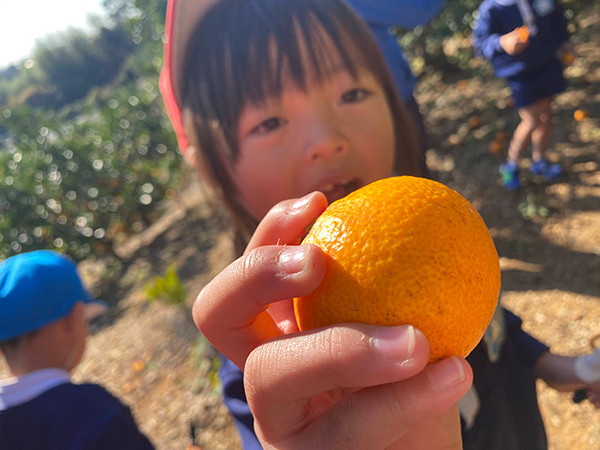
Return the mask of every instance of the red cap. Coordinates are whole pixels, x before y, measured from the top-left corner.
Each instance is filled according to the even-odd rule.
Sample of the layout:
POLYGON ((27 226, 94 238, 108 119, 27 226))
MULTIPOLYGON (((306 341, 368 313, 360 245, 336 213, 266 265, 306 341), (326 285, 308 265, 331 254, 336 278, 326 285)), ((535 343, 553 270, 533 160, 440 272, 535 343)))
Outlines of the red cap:
POLYGON ((169 0, 167 6, 167 12, 165 28, 164 64, 160 75, 159 86, 167 112, 176 133, 178 143, 181 153, 185 154, 189 146, 189 140, 183 124, 183 117, 179 95, 179 90, 187 45, 196 25, 211 7, 220 0, 169 0))

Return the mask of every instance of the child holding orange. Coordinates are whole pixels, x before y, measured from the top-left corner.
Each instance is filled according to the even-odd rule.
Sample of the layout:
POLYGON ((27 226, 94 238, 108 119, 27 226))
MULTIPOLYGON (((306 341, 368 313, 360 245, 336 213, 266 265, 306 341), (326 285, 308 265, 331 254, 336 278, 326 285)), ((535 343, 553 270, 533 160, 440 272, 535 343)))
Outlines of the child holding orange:
MULTIPOLYGON (((386 66, 364 23, 341 0, 170 0, 167 18, 165 60, 160 86, 184 156, 227 207, 237 231, 240 257, 203 289, 194 305, 194 318, 200 330, 224 356, 221 372, 224 400, 233 415, 246 450, 264 448, 463 449, 456 403, 469 389, 472 371, 464 360, 454 357, 426 366, 428 347, 425 335, 409 326, 381 328, 359 324, 344 324, 299 334, 290 299, 312 292, 324 277, 324 255, 318 247, 298 244, 306 229, 328 204, 369 183, 397 174, 419 175, 418 145, 410 117, 396 94, 386 66)), ((505 327, 505 312, 500 308, 493 333, 472 354, 476 388, 460 406, 465 448, 534 449, 522 435, 539 432, 540 427, 521 428, 514 420, 515 410, 537 413, 533 367, 561 388, 589 387, 570 376, 570 360, 550 354, 544 346, 522 332, 518 318, 505 327), (510 395, 510 408, 504 408, 512 383, 523 379, 528 396, 510 395), (474 447, 482 437, 498 446, 474 447)))
POLYGON ((557 0, 484 0, 479 9, 479 14, 473 34, 473 44, 478 55, 490 61, 498 77, 505 79, 510 89, 521 120, 511 140, 506 162, 499 167, 505 189, 516 190, 521 188, 518 162, 523 151, 531 142, 532 156, 531 172, 548 180, 555 180, 563 173, 560 164, 552 164, 545 157, 550 140, 552 128, 552 105, 553 97, 567 88, 562 65, 556 54, 566 46, 570 46, 567 25, 562 8, 557 0))

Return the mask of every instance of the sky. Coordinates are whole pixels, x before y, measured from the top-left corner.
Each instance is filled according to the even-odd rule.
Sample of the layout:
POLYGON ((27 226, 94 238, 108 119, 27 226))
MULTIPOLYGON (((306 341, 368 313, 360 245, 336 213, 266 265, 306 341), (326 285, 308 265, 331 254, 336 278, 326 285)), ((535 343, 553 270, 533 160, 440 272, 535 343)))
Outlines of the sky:
POLYGON ((66 30, 69 26, 88 30, 87 17, 89 13, 102 14, 101 0, 0 0, 0 69, 29 56, 37 39, 51 32, 66 30))

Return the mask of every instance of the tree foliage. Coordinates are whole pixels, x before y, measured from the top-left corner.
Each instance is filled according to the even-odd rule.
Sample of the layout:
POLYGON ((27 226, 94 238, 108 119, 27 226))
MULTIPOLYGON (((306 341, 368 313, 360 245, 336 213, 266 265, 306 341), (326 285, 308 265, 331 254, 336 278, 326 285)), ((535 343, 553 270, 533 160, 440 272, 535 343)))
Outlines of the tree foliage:
POLYGON ((59 107, 85 97, 91 88, 104 85, 112 81, 117 75, 126 57, 133 51, 134 45, 128 33, 121 27, 109 28, 102 26, 91 40, 83 31, 73 29, 38 42, 34 52, 33 58, 45 84, 52 87, 51 96, 41 106, 59 107))
MULTIPOLYGON (((125 58, 114 76, 114 82, 91 91, 85 99, 56 109, 33 106, 26 102, 17 106, 0 108, 4 132, 0 137, 0 258, 35 249, 48 248, 64 252, 78 261, 92 254, 112 253, 115 244, 149 224, 160 212, 166 199, 173 197, 180 175, 180 159, 171 125, 167 118, 158 89, 158 75, 162 62, 162 43, 166 2, 137 0, 129 4, 129 14, 113 17, 118 26, 129 38, 133 52, 125 58), (151 5, 161 9, 152 11, 151 5)), ((67 89, 70 75, 63 77, 54 64, 57 60, 74 69, 89 64, 100 72, 102 63, 111 57, 107 51, 114 43, 90 54, 84 36, 73 34, 68 42, 75 45, 62 46, 37 54, 34 59, 46 79, 55 80, 57 89, 67 89)), ((76 84, 74 75, 71 82, 74 91, 85 90, 85 86, 76 84)), ((102 39, 107 43, 116 36, 107 31, 102 39)), ((105 74, 95 79, 98 84, 105 74)))

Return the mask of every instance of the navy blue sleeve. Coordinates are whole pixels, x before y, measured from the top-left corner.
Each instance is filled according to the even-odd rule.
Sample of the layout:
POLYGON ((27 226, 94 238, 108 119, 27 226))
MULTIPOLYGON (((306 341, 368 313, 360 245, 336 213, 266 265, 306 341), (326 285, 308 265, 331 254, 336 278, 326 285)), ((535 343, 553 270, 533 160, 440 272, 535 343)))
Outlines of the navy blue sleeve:
POLYGON ((254 420, 245 395, 243 379, 243 373, 236 365, 221 354, 221 361, 220 376, 222 384, 222 389, 223 401, 230 413, 234 421, 242 442, 242 446, 244 450, 262 450, 262 446, 258 440, 254 431, 253 421, 254 420))
POLYGON ((536 362, 542 354, 549 350, 547 346, 543 344, 524 331, 521 327, 522 323, 521 319, 509 311, 505 309, 505 315, 507 332, 510 334, 519 359, 528 366, 533 368, 536 362))
POLYGON ((475 27, 472 34, 473 45, 476 55, 490 61, 495 57, 495 56, 506 53, 500 44, 500 38, 502 34, 496 29, 493 16, 488 5, 484 2, 479 11, 479 16, 475 23, 475 27))
POLYGON ((116 450, 154 450, 154 447, 145 435, 140 432, 130 411, 124 404, 118 411, 105 418, 103 422, 103 426, 97 430, 98 436, 92 437, 90 445, 85 448, 101 450, 107 449, 116 450))

